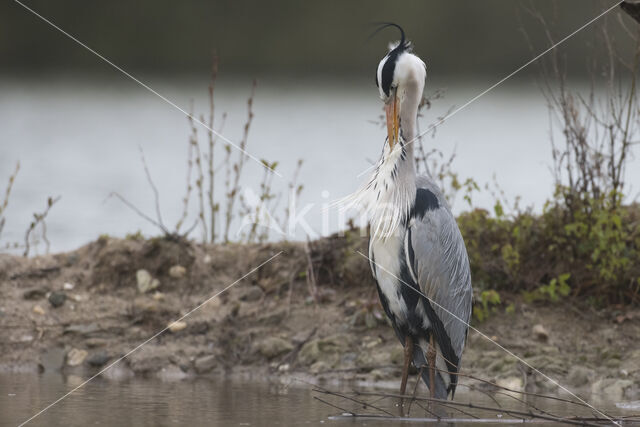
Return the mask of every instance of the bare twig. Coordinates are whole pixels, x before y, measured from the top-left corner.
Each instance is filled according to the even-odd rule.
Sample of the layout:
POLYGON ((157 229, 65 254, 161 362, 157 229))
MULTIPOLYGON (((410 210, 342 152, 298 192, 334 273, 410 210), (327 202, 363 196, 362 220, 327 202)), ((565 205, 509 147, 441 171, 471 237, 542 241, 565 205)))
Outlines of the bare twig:
POLYGON ((4 227, 6 220, 4 213, 8 205, 9 199, 13 185, 14 185, 15 179, 19 171, 20 167, 20 162, 18 161, 15 168, 14 172, 10 175, 2 204, 0 204, 0 236, 2 235, 2 231, 4 227))
POLYGON ((30 249, 30 240, 31 234, 39 224, 41 226, 42 232, 42 237, 46 244, 46 250, 48 253, 49 247, 49 242, 46 235, 46 229, 45 220, 49 212, 54 205, 56 203, 60 200, 61 196, 54 198, 49 197, 47 200, 47 205, 44 211, 40 213, 33 213, 34 219, 30 224, 25 233, 25 248, 23 256, 27 257, 29 253, 30 249))
POLYGON ((140 156, 148 183, 152 189, 154 196, 154 202, 156 211, 157 221, 161 228, 165 234, 169 234, 168 230, 164 225, 162 220, 160 204, 159 199, 159 193, 155 184, 150 174, 143 150, 141 146, 139 146, 140 156))

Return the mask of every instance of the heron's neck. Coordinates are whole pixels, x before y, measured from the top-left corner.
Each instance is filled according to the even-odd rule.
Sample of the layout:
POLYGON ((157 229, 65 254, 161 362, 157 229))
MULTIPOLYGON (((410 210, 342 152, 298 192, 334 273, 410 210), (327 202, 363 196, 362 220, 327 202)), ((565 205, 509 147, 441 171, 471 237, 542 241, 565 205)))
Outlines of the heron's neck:
POLYGON ((424 84, 414 80, 409 80, 399 89, 400 103, 400 131, 407 149, 413 160, 413 140, 416 135, 416 124, 419 105, 421 101, 424 84))

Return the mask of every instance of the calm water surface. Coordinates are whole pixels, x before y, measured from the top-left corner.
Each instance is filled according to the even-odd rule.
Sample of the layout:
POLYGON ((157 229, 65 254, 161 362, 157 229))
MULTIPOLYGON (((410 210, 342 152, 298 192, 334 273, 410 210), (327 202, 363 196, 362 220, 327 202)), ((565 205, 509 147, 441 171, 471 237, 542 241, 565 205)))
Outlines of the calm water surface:
MULTIPOLYGON (((19 159, 22 165, 6 212, 7 222, 1 239, 5 242, 21 241, 34 212, 43 211, 47 196, 63 196, 48 216, 48 231, 53 251, 74 249, 103 233, 119 237, 140 230, 145 234, 158 234, 158 230, 115 199, 105 200, 110 192, 117 191, 148 214, 154 216, 153 194, 148 185, 140 162, 139 147, 143 148, 152 175, 160 193, 161 210, 169 229, 179 220, 186 186, 188 122, 182 113, 134 83, 116 74, 100 81, 78 78, 0 79, 0 191, 4 194, 5 182, 19 159)), ((274 177, 272 186, 277 194, 286 189, 298 159, 306 161, 298 179, 305 186, 298 206, 310 228, 296 227, 294 238, 316 237, 344 228, 345 220, 333 212, 323 219, 323 206, 354 191, 369 175, 357 176, 379 158, 386 130, 370 122, 382 115, 381 103, 371 79, 298 81, 263 78, 259 83, 254 102, 255 116, 246 150, 257 158, 280 162, 277 169, 285 179, 274 177)), ((426 149, 438 148, 447 156, 456 151, 453 168, 462 178, 473 177, 482 188, 494 175, 510 201, 519 194, 524 205, 532 205, 539 210, 552 192, 549 119, 546 103, 535 83, 509 81, 476 101, 438 127, 436 136, 425 140, 426 149)), ((216 94, 216 129, 224 112, 229 113, 222 133, 236 143, 242 138, 251 79, 219 80, 216 94)), ((140 75, 140 79, 188 111, 193 100, 195 113, 207 112, 207 82, 182 79, 169 80, 140 75)), ((461 106, 491 85, 495 81, 433 83, 431 76, 426 92, 445 87, 445 99, 436 100, 420 121, 423 130, 453 107, 461 106)), ((249 159, 241 185, 257 193, 264 168, 249 159)), ((640 161, 633 159, 627 171, 632 193, 640 190, 633 184, 640 181, 640 161)), ((486 190, 474 195, 474 205, 492 210, 494 197, 486 190)), ((193 193, 189 225, 196 216, 197 199, 193 193)), ((222 194, 224 175, 217 174, 217 195, 222 194)), ((286 194, 273 215, 280 216, 286 205, 286 194)), ((467 208, 460 197, 454 205, 455 212, 467 208)))
MULTIPOLYGON (((360 413, 373 413, 345 400, 312 392, 312 387, 299 382, 287 384, 267 384, 259 382, 240 382, 206 379, 172 382, 147 379, 136 379, 116 382, 103 379, 95 379, 29 423, 34 426, 120 426, 129 425, 142 426, 171 425, 252 426, 334 425, 382 426, 387 425, 416 425, 415 422, 347 418, 340 416, 341 412, 314 399, 314 395, 334 403, 348 410, 360 413)), ((19 374, 0 374, 0 426, 17 426, 81 383, 83 379, 75 376, 19 374)), ((561 415, 589 415, 588 411, 578 410, 566 404, 547 400, 534 402, 537 407, 561 415)), ((463 388, 457 393, 456 402, 472 402, 479 405, 495 406, 495 402, 485 394, 465 392, 463 388)), ((466 408, 467 413, 487 420, 484 425, 496 425, 510 417, 506 414, 499 415, 466 408)), ((504 408, 523 409, 515 400, 496 394, 497 399, 504 408)), ((375 404, 395 413, 395 399, 390 401, 379 401, 375 404)), ((429 417, 428 413, 414 405, 411 417, 429 417)), ((616 412, 614 404, 597 402, 598 409, 616 412)), ((469 417, 461 413, 448 410, 445 415, 456 417, 469 417)), ((334 390, 349 391, 353 388, 330 386, 334 390)))

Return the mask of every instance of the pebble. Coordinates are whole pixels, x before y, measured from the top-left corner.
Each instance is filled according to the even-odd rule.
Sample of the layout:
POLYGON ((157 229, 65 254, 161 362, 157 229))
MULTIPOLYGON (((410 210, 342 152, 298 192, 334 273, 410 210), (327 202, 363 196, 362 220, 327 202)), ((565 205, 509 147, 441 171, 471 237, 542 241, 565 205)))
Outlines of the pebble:
POLYGON ((547 331, 542 324, 537 324, 533 326, 532 331, 534 338, 538 340, 539 341, 545 342, 549 339, 549 335, 547 331))
POLYGON ((572 366, 569 371, 567 376, 567 380, 568 384, 574 387, 579 387, 587 385, 595 375, 592 370, 582 366, 572 366))
POLYGON ((25 290, 23 293, 23 298, 26 300, 35 300, 39 299, 44 298, 48 290, 46 287, 35 287, 25 290))
POLYGON ((201 374, 210 371, 215 367, 217 363, 216 359, 214 355, 207 355, 196 359, 194 363, 194 367, 197 373, 201 374))
POLYGON ((151 290, 157 289, 160 283, 158 279, 154 279, 148 271, 143 269, 141 269, 136 272, 136 277, 138 290, 142 293, 145 293, 151 290))
POLYGON ((65 302, 67 297, 65 293, 60 291, 53 291, 49 296, 48 300, 51 305, 55 308, 61 307, 65 302))
POLYGON ((100 367, 106 364, 110 359, 110 357, 108 353, 104 351, 100 351, 100 352, 95 353, 88 358, 87 361, 88 364, 95 367, 100 367))
POLYGON ((283 339, 279 337, 267 337, 256 345, 256 349, 264 358, 271 359, 293 350, 293 346, 290 342, 283 339))
POLYGON ((67 366, 77 366, 83 363, 87 356, 88 356, 88 352, 85 350, 72 348, 67 354, 67 366))
POLYGON ((251 286, 241 297, 240 299, 244 301, 257 301, 261 299, 263 297, 264 293, 262 289, 258 286, 251 286))
POLYGON ((186 268, 180 265, 173 265, 169 270, 169 276, 175 279, 179 279, 184 277, 186 274, 186 268))
POLYGON ((73 290, 75 286, 74 284, 67 282, 66 281, 63 285, 63 289, 66 290, 73 290))
POLYGON ((33 312, 40 315, 44 315, 45 313, 44 309, 39 305, 35 305, 33 308, 33 312))
POLYGON ((187 325, 186 322, 182 321, 176 321, 178 322, 174 322, 170 323, 168 327, 171 332, 174 333, 178 332, 186 328, 187 325))
POLYGON ((46 372, 55 372, 60 370, 64 364, 65 356, 64 350, 60 347, 55 346, 47 349, 41 353, 40 358, 39 364, 42 369, 46 372))

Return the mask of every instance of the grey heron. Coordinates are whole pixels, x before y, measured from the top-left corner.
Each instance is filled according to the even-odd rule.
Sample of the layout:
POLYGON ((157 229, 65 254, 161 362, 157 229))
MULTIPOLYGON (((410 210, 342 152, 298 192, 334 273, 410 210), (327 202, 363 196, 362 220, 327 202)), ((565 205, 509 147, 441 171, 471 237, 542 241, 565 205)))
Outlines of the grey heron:
POLYGON ((380 159, 370 179, 350 200, 368 212, 370 224, 369 259, 381 303, 404 349, 404 360, 400 394, 405 394, 408 373, 411 362, 419 369, 432 397, 443 399, 454 396, 463 348, 465 344, 472 303, 472 291, 469 261, 463 239, 447 201, 435 182, 428 176, 417 176, 414 164, 413 140, 416 135, 416 119, 426 80, 426 67, 423 61, 413 53, 411 45, 405 38, 404 30, 395 24, 385 24, 382 28, 393 26, 400 30, 401 39, 379 63, 376 74, 376 82, 386 112, 387 136, 380 159))

